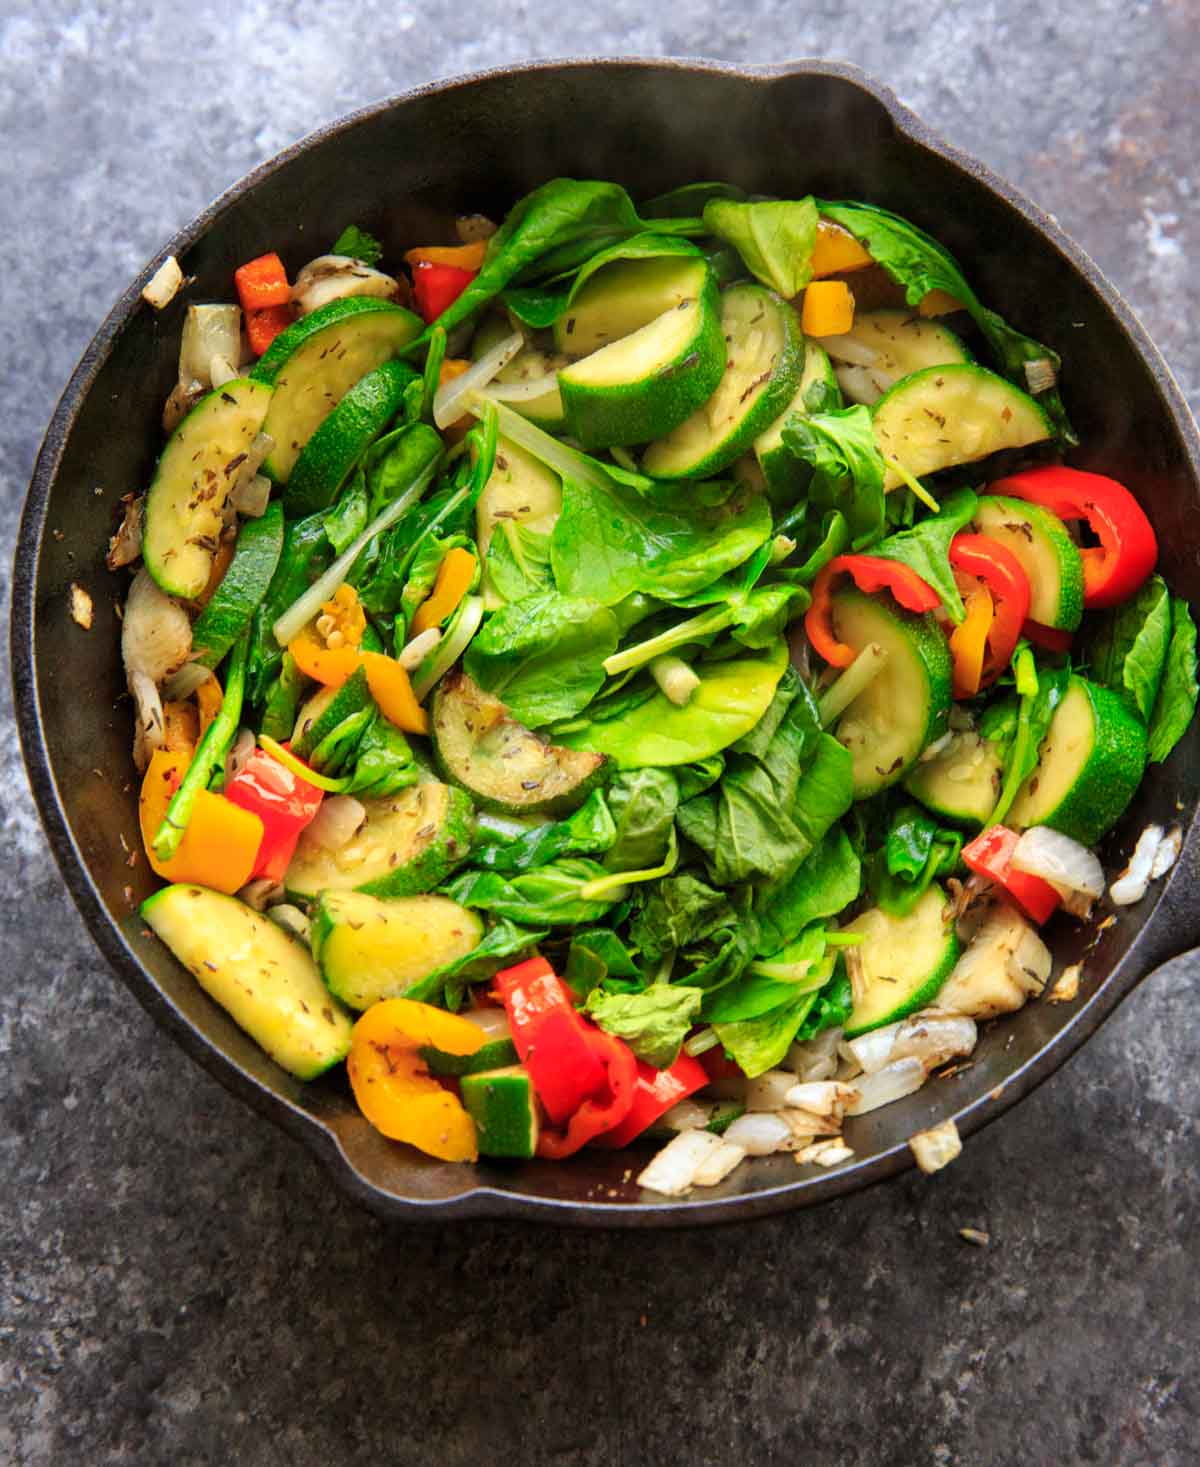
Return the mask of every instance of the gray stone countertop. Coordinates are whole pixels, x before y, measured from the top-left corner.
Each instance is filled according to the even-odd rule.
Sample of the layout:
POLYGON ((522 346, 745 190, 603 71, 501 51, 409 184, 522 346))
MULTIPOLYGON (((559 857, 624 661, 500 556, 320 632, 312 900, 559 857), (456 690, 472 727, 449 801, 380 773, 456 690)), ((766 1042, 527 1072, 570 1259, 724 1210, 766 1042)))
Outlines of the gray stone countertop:
MULTIPOLYGON (((1197 965, 1180 962, 1143 987, 1069 1066, 930 1181, 912 1175, 834 1205, 739 1229, 668 1235, 570 1234, 488 1224, 453 1230, 387 1228, 340 1197, 307 1154, 184 1059, 104 967, 60 884, 26 790, 4 689, 4 829, 10 895, 3 905, 0 1461, 32 1467, 308 1463, 755 1464, 1189 1464, 1200 1451, 1197 1396, 1197 965), (968 1224, 991 1234, 989 1249, 966 1247, 957 1231, 968 1224)), ((1125 292, 1196 402, 1200 379, 1192 253, 1200 246, 1195 4, 965 0, 934 8, 748 0, 733 9, 679 0, 659 19, 627 0, 586 7, 323 0, 212 6, 186 12, 123 0, 44 0, 37 6, 0 5, 0 180, 8 242, 0 278, 0 344, 6 402, 0 421, 0 529, 9 546, 39 437, 75 361, 119 290, 177 227, 253 164, 337 113, 433 77, 529 57, 575 54, 687 54, 750 61, 812 54, 857 61, 889 83, 937 129, 999 170, 1059 217, 1125 292)))

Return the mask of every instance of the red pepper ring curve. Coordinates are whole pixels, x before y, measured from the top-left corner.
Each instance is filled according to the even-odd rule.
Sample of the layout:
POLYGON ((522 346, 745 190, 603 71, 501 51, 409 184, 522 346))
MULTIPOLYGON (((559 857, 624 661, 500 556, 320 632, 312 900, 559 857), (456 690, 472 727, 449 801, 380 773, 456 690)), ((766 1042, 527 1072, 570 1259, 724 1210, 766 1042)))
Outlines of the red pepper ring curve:
POLYGON ((950 541, 949 562, 953 569, 983 581, 991 593, 993 604, 993 618, 987 634, 987 648, 978 688, 988 687, 1008 666, 1028 616, 1031 594, 1028 578, 1014 555, 1002 544, 982 534, 959 533, 950 541))
POLYGON ((812 601, 805 615, 805 631, 815 651, 831 666, 842 668, 850 666, 858 651, 838 639, 832 623, 832 593, 834 584, 842 575, 849 575, 859 590, 867 594, 888 590, 902 608, 917 613, 931 612, 941 604, 937 592, 922 578, 904 564, 884 557, 852 554, 835 556, 819 572, 812 588, 812 601))
POLYGON ((1084 573, 1084 607, 1090 609, 1115 606, 1130 598, 1154 570, 1158 553, 1157 541, 1149 519, 1131 492, 1119 482, 1105 476, 1063 466, 1047 466, 1018 473, 990 484, 989 493, 1023 499, 1043 506, 1063 520, 1083 519, 1100 543, 1096 546, 1079 547, 1084 573))
POLYGON ((623 1147, 640 1135, 671 1108, 709 1083, 709 1075, 698 1060, 682 1052, 670 1067, 660 1070, 641 1060, 637 1061, 637 1076, 632 1106, 624 1120, 595 1138, 594 1145, 615 1149, 623 1147))
POLYGON ((576 1153, 586 1144, 621 1124, 629 1114, 633 1105, 638 1072, 635 1055, 624 1041, 590 1025, 587 1031, 587 1043, 603 1068, 606 1082, 599 1092, 586 1098, 568 1120, 565 1130, 543 1127, 538 1138, 537 1155, 546 1159, 561 1160, 576 1153))

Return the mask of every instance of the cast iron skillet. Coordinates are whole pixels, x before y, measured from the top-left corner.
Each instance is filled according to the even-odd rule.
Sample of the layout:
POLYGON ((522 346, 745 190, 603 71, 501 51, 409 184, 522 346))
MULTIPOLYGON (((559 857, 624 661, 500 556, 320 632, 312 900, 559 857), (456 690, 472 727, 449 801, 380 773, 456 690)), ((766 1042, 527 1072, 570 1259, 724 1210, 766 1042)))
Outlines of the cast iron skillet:
POLYGON ((848 66, 806 62, 756 70, 667 61, 550 62, 436 84, 359 112, 312 135, 237 184, 168 245, 194 283, 159 317, 138 299, 151 266, 119 300, 80 362, 52 419, 31 483, 16 551, 12 652, 20 730, 33 789, 63 876, 100 948, 140 1001, 213 1076, 315 1150, 344 1189, 389 1219, 514 1217, 577 1225, 657 1226, 747 1219, 830 1198, 905 1169, 910 1134, 952 1114, 965 1135, 1001 1113, 1061 1065, 1153 967, 1196 942, 1200 726, 1149 779, 1106 847, 1106 865, 1121 860, 1148 819, 1186 825, 1184 853, 1169 880, 1104 931, 1065 920, 1051 934, 1059 964, 1089 954, 1080 999, 1065 1006, 1038 1002, 985 1030, 970 1067, 846 1128, 854 1162, 813 1176, 785 1156, 744 1163, 722 1186, 676 1202, 638 1191, 629 1154, 586 1153, 567 1164, 449 1166, 379 1138, 355 1111, 342 1075, 305 1087, 276 1067, 145 930, 134 907, 154 886, 143 860, 129 868, 125 852, 139 849, 127 703, 111 606, 125 584, 105 571, 103 556, 120 494, 146 484, 160 440, 160 407, 174 381, 184 303, 228 298, 235 265, 273 248, 295 269, 351 220, 379 235, 392 262, 406 245, 448 236, 455 212, 503 213, 513 199, 556 174, 617 179, 639 198, 694 180, 725 178, 756 192, 866 198, 913 218, 959 255, 985 301, 1063 353, 1066 400, 1083 442, 1073 461, 1109 472, 1134 487, 1158 529, 1163 571, 1175 589, 1200 601, 1200 442, 1181 394, 1145 333, 1109 283, 1055 222, 976 162, 943 145, 885 89, 848 66), (71 581, 91 591, 98 615, 90 634, 69 619, 71 581))

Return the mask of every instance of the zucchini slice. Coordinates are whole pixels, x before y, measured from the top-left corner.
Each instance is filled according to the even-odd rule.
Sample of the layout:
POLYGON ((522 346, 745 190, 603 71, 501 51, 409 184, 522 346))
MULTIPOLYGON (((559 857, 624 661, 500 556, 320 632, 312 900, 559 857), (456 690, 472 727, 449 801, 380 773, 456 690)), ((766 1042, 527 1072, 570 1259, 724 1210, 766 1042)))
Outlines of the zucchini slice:
POLYGON ((936 815, 956 823, 982 826, 995 806, 1001 788, 1003 763, 995 744, 972 730, 953 733, 948 742, 933 759, 918 762, 904 780, 906 790, 936 815))
POLYGON ((194 660, 209 668, 216 668, 247 625, 264 596, 276 570, 282 549, 284 534, 283 507, 278 502, 269 504, 262 517, 242 521, 233 559, 213 594, 193 625, 192 638, 194 660))
POLYGON ((526 1159, 535 1156, 539 1134, 539 1109, 529 1073, 520 1065, 514 1064, 507 1067, 464 1075, 460 1086, 462 1103, 475 1122, 480 1155, 526 1159))
POLYGON ((866 595, 851 585, 837 589, 832 597, 832 621, 838 640, 860 650, 874 641, 887 651, 886 663, 863 692, 845 709, 834 731, 838 740, 850 751, 853 761, 854 798, 859 801, 897 782, 918 759, 922 751, 945 731, 952 698, 952 663, 945 636, 932 614, 917 615, 901 609, 890 597, 866 595))
POLYGON ((726 365, 719 384, 708 401, 669 434, 651 444, 643 457, 643 471, 660 479, 701 478, 717 473, 738 458, 788 407, 801 380, 804 362, 804 342, 794 310, 765 286, 739 283, 722 294, 721 327, 726 343, 726 365))
MULTIPOLYGON (((546 351, 528 343, 495 375, 494 384, 499 387, 519 387, 553 377, 571 359, 562 353, 546 351)), ((503 397, 506 404, 516 412, 552 433, 561 430, 564 423, 562 400, 556 380, 542 392, 533 397, 503 397)), ((511 334, 513 329, 506 316, 493 313, 482 322, 471 342, 471 357, 477 360, 511 334)))
POLYGON ((351 841, 335 852, 326 851, 303 838, 283 881, 288 892, 309 898, 326 891, 361 891, 378 897, 405 897, 429 891, 447 878, 470 854, 474 828, 474 812, 468 796, 434 780, 409 786, 390 798, 363 802, 367 820, 351 841))
POLYGON ((247 378, 233 380, 205 396, 175 429, 163 451, 147 494, 144 516, 143 555, 147 569, 164 592, 189 600, 201 595, 209 579, 223 526, 226 503, 249 447, 264 425, 272 402, 272 388, 247 378))
POLYGON ((1043 741, 1038 764, 1022 786, 1011 809, 1007 823, 1018 829, 1045 824, 1087 845, 1093 845, 1121 816, 1141 781, 1147 758, 1147 731, 1116 693, 1073 674, 1043 741))
POLYGON ((927 368, 904 378, 875 404, 872 413, 876 441, 887 466, 884 490, 896 489, 903 481, 894 464, 899 463, 910 475, 919 477, 961 464, 975 462, 1001 450, 1018 448, 1049 439, 1053 434, 1052 423, 1035 400, 996 374, 969 362, 927 368))
POLYGON ((933 366, 972 362, 972 357, 956 334, 937 322, 904 309, 879 309, 857 313, 850 331, 842 335, 820 338, 820 342, 837 366, 837 380, 850 401, 872 405, 904 377, 933 366))
POLYGON ((290 517, 304 516, 329 507, 367 448, 384 430, 401 407, 406 386, 418 379, 414 369, 394 358, 369 371, 352 386, 313 433, 301 451, 288 480, 283 502, 290 517))
POLYGON ((564 813, 577 807, 605 774, 606 760, 602 754, 552 746, 509 716, 503 704, 480 688, 460 670, 441 679, 432 704, 432 735, 437 764, 446 778, 467 792, 480 808, 501 813, 564 813))
POLYGON ((973 522, 978 531, 998 541, 1012 553, 1025 572, 1031 586, 1030 619, 1047 626, 1072 632, 1082 619, 1084 586, 1082 559, 1063 522, 1046 507, 1002 496, 985 496, 979 500, 973 522))
POLYGON ((481 560, 485 561, 494 534, 509 524, 548 534, 552 532, 562 508, 562 488, 558 476, 530 454, 507 439, 498 440, 494 469, 476 505, 476 536, 481 560))
POLYGON ((700 291, 635 331, 561 370, 557 378, 568 431, 587 449, 638 444, 667 435, 704 404, 716 389, 725 371, 725 351, 718 290, 710 272, 702 277, 700 291))
POLYGON ((275 394, 262 429, 276 441, 263 469, 277 483, 287 483, 305 445, 354 384, 384 362, 394 357, 423 330, 419 317, 399 306, 379 298, 353 297, 333 301, 297 321, 280 333, 250 373, 255 381, 275 386, 275 394))
POLYGON ((827 407, 836 408, 842 406, 842 394, 829 357, 815 339, 806 337, 803 371, 795 395, 779 417, 754 441, 753 449, 773 502, 791 504, 803 490, 811 476, 811 469, 793 455, 783 442, 783 426, 793 413, 804 415, 812 411, 810 395, 814 387, 822 386, 827 407))
POLYGON ((864 940, 857 950, 861 958, 865 982, 844 1028, 847 1039, 896 1021, 931 1004, 950 975, 961 952, 948 898, 936 882, 926 891, 907 915, 898 918, 873 907, 846 925, 845 931, 862 934, 864 940))
POLYGON ((311 943, 313 954, 330 992, 351 1008, 360 1011, 383 999, 397 997, 445 965, 466 956, 482 941, 483 925, 478 916, 445 897, 428 893, 389 900, 354 891, 322 891, 312 913, 311 943))
POLYGON ((360 665, 347 681, 336 688, 324 687, 311 696, 300 708, 292 734, 291 751, 300 759, 310 761, 315 751, 347 720, 375 708, 364 668, 360 665))
POLYGON ((350 1049, 351 1018, 326 988, 308 950, 266 917, 230 896, 192 884, 175 884, 158 891, 142 904, 141 913, 148 925, 194 975, 203 989, 283 1068, 301 1079, 312 1079, 343 1059, 350 1049))
POLYGON ((654 258, 621 260, 599 269, 586 282, 567 310, 554 325, 555 351, 573 359, 585 357, 633 333, 688 300, 700 297, 711 274, 707 261, 699 254, 673 254, 654 258))

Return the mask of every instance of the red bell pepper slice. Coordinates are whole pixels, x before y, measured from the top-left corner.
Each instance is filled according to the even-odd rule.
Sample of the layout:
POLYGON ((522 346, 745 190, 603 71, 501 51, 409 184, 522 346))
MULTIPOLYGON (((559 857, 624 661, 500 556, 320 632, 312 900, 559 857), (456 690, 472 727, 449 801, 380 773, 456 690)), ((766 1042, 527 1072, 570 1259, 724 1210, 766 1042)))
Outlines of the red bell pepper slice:
POLYGON ((1137 500, 1125 486, 1106 476, 1062 466, 1048 466, 1018 473, 991 484, 989 492, 1019 498, 1044 506, 1063 520, 1083 519, 1100 544, 1080 548, 1084 572, 1084 604, 1087 609, 1109 607, 1125 602, 1144 582, 1156 566, 1158 548, 1154 530, 1137 500))
POLYGON ((585 1099, 569 1118, 565 1130, 543 1126, 539 1135, 537 1154, 545 1159, 560 1160, 574 1154, 590 1141, 612 1130, 625 1121, 633 1105, 637 1079, 637 1061, 627 1043, 589 1024, 585 1031, 589 1048, 604 1074, 602 1089, 585 1099))
POLYGON ((419 262, 413 268, 413 285, 415 302, 422 317, 427 324, 436 320, 461 294, 475 277, 479 271, 428 262, 419 262))
POLYGON ((832 594, 835 583, 844 575, 849 575, 859 590, 869 594, 887 590, 903 608, 918 613, 932 611, 940 604, 940 597, 931 586, 907 566, 884 557, 851 554, 835 556, 819 572, 812 588, 812 602, 805 616, 805 629, 810 642, 821 657, 832 666, 844 668, 849 666, 857 655, 857 650, 839 640, 832 626, 832 594))
POLYGON ((606 1089, 605 1062, 590 1041, 595 1028, 576 1011, 568 991, 544 959, 537 957, 496 973, 493 992, 505 1005, 517 1054, 529 1073, 536 1093, 553 1125, 562 1126, 592 1096, 606 1089))
POLYGON ((263 834, 251 876, 281 881, 291 861, 301 833, 315 816, 323 798, 323 791, 307 782, 260 749, 255 749, 240 771, 227 784, 223 793, 232 803, 258 816, 263 823, 263 834))
POLYGON ((296 317, 291 305, 279 305, 260 309, 246 310, 245 321, 248 342, 253 352, 258 356, 263 355, 277 336, 291 324, 296 317))
POLYGON ((993 601, 993 619, 987 635, 987 650, 978 687, 989 687, 1009 664, 1028 614, 1031 592, 1028 579, 1021 565, 1010 551, 997 541, 981 534, 961 533, 954 536, 949 549, 949 563, 954 570, 967 577, 975 577, 987 586, 993 601))
POLYGON ((244 264, 235 271, 234 279, 241 306, 247 311, 287 305, 291 300, 291 290, 284 265, 278 254, 272 251, 244 264))
POLYGON ((1053 885, 1034 875, 1011 870, 1012 855, 1019 838, 1017 833, 1002 825, 996 825, 984 831, 962 850, 962 858, 969 869, 1000 887, 1032 921, 1039 925, 1045 922, 1061 903, 1060 895, 1053 885))
POLYGON ((1069 653, 1072 647, 1073 633, 1055 628, 1027 619, 1022 626, 1022 636, 1034 646, 1042 650, 1054 653, 1069 653))
POLYGON ((699 1060, 682 1052, 673 1065, 661 1071, 639 1059, 632 1106, 625 1119, 595 1139, 595 1145, 615 1149, 625 1146, 680 1101, 693 1094, 708 1083, 708 1074, 699 1060))

